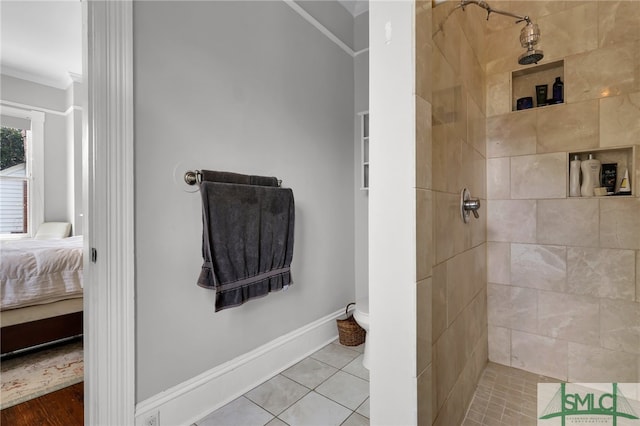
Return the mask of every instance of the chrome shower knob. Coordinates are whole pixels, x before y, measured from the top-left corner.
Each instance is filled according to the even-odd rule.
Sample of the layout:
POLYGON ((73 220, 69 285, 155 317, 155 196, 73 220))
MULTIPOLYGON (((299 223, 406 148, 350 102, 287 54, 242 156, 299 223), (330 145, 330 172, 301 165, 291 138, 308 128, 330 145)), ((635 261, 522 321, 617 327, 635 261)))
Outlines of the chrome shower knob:
POLYGON ((472 199, 469 190, 465 187, 461 192, 461 199, 460 210, 462 219, 466 224, 469 220, 469 216, 471 212, 477 220, 479 216, 478 210, 481 205, 479 199, 472 199))

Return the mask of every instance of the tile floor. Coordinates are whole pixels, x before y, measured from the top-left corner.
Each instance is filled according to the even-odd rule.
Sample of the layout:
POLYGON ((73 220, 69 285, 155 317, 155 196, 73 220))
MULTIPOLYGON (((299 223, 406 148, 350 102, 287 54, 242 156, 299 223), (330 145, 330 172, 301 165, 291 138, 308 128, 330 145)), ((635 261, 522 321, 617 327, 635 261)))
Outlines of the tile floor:
MULTIPOLYGON (((362 365, 363 346, 351 347, 342 346, 336 340, 298 363, 198 421, 196 426, 313 426, 327 426, 331 425, 352 426, 369 425, 369 372, 362 365)), ((557 380, 489 362, 482 375, 462 426, 536 426, 537 382, 557 382, 557 380)))
POLYGON ((249 426, 253 425, 282 426, 338 425, 347 426, 369 425, 369 371, 362 366, 363 346, 349 347, 341 345, 336 341, 326 346, 298 363, 198 421, 196 426, 249 426))

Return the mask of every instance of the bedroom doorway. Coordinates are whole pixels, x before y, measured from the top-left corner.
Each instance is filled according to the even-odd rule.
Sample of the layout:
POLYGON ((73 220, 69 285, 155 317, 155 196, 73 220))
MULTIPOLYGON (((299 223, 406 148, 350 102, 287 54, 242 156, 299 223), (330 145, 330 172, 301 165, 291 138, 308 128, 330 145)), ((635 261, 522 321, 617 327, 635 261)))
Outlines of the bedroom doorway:
MULTIPOLYGON (((15 22, 28 23, 45 29, 51 19, 63 21, 68 14, 48 13, 35 19, 45 6, 80 6, 80 36, 83 56, 84 82, 76 93, 83 101, 80 108, 69 109, 75 119, 79 113, 80 157, 67 158, 55 150, 49 152, 56 160, 48 169, 54 171, 59 164, 67 162, 78 164, 81 172, 74 175, 80 183, 62 206, 61 211, 72 205, 82 213, 72 220, 84 235, 84 373, 84 423, 89 424, 133 424, 135 407, 134 295, 133 186, 132 47, 132 2, 128 0, 116 2, 70 1, 52 2, 0 2, 3 40, 2 59, 3 86, 10 62, 5 56, 12 51, 9 41, 33 41, 35 30, 20 37, 8 36, 5 19, 11 16, 11 7, 23 6, 33 8, 16 14, 15 22)), ((68 111, 53 103, 35 109, 61 117, 68 111)), ((25 55, 25 47, 15 47, 18 56, 40 59, 51 57, 48 53, 40 55, 25 55)), ((36 48, 50 48, 51 35, 34 43, 36 48)), ((3 106, 8 95, 21 91, 2 90, 3 106)), ((13 99, 11 106, 22 107, 30 103, 13 99)), ((45 197, 45 218, 47 204, 58 197, 45 197)), ((59 177, 66 178, 68 173, 58 172, 59 177)), ((48 175, 46 184, 52 185, 48 175)), ((45 126, 56 121, 45 121, 45 126)), ((10 75, 6 80, 18 78, 10 75)))
MULTIPOLYGON (((2 22, 2 90, 0 96, 3 106, 25 108, 34 99, 23 101, 9 98, 11 94, 32 92, 20 89, 22 83, 14 90, 6 90, 5 80, 21 80, 15 74, 18 63, 7 59, 12 51, 15 58, 29 58, 36 62, 65 55, 52 55, 52 33, 47 26, 52 22, 63 22, 75 13, 78 17, 84 83, 73 93, 82 99, 81 107, 66 109, 54 102, 34 109, 53 115, 53 119, 45 121, 45 127, 69 112, 74 119, 74 129, 78 129, 81 155, 66 156, 58 150, 47 147, 44 156, 51 155, 54 160, 46 169, 59 171, 46 178, 45 187, 61 188, 52 177, 68 178, 68 174, 56 167, 69 161, 81 170, 72 180, 79 183, 60 206, 60 211, 73 207, 72 220, 84 235, 83 255, 84 259, 84 423, 89 424, 134 424, 135 405, 134 277, 133 118, 132 42, 133 4, 131 0, 112 1, 63 0, 54 2, 0 2, 2 22), (41 55, 27 55, 21 42, 34 42, 34 49, 45 49, 41 55), (43 11, 44 7, 80 7, 80 12, 43 11), (9 29, 25 30, 30 24, 34 31, 24 31, 18 36, 8 36, 9 29), (38 30, 44 30, 46 37, 37 39, 38 30), (12 15, 12 8, 26 7, 12 15), (15 75, 5 78, 11 71, 15 75)), ((47 205, 61 198, 54 195, 45 197, 45 220, 47 216, 47 205)), ((38 69, 55 68, 49 64, 38 69)), ((63 137, 62 144, 66 147, 67 138, 63 137)), ((69 78, 68 68, 62 68, 69 78)), ((54 87, 46 93, 56 92, 54 87)), ((37 84, 45 86, 44 80, 37 84)), ((70 144, 77 146, 74 139, 70 144)))
POLYGON ((82 158, 82 5, 78 2, 6 2, 0 2, 2 48, 0 52, 0 112, 2 124, 0 182, 0 272, 2 276, 2 308, 0 313, 2 326, 2 406, 4 419, 4 409, 35 397, 82 381, 82 342, 78 337, 83 331, 82 269, 83 265, 82 158))
POLYGON ((2 34, 0 96, 2 131, 0 194, 0 227, 1 267, 3 287, 1 319, 2 327, 2 375, 2 404, 4 421, 5 409, 46 393, 83 381, 82 356, 82 340, 76 337, 83 334, 82 261, 83 254, 82 167, 82 6, 78 1, 42 2, 4 2, 0 3, 2 34), (5 271, 12 278, 18 269, 23 281, 5 279, 5 271), (53 257, 54 252, 62 253, 60 258, 53 257), (6 286, 16 284, 10 292, 6 286))
MULTIPOLYGON (((21 202, 22 224, 20 235, 11 227, 12 236, 33 239, 44 221, 70 223, 73 237, 88 233, 90 220, 86 213, 87 197, 91 192, 85 183, 87 176, 83 166, 89 159, 83 152, 86 147, 86 121, 88 116, 86 91, 82 82, 83 62, 83 37, 86 46, 88 23, 85 3, 77 1, 47 2, 0 2, 3 40, 0 97, 4 123, 5 112, 26 122, 34 138, 38 130, 38 145, 29 144, 25 153, 33 164, 25 163, 21 202), (34 130, 34 118, 39 118, 34 130)), ((21 363, 28 372, 13 379, 14 386, 7 386, 22 392, 6 398, 3 391, 2 408, 68 385, 83 391, 82 340, 77 339, 67 343, 50 346, 11 357, 2 357, 3 378, 10 380, 5 368, 21 363), (46 380, 37 376, 37 364, 47 371, 46 380)), ((14 315, 7 322, 3 311, 2 323, 3 353, 11 349, 11 345, 5 345, 5 339, 12 335, 38 337, 38 341, 18 342, 18 348, 56 341, 62 336, 83 334, 83 314, 99 308, 101 303, 83 303, 82 297, 30 306, 27 314, 13 310, 14 315), (33 324, 32 329, 15 332, 6 328, 33 324)), ((81 241, 78 248, 80 268, 89 251, 81 241)), ((12 174, 7 180, 16 180, 23 177, 12 174)), ((84 410, 81 397, 78 401, 81 415, 84 410)), ((9 192, 4 184, 1 191, 3 196, 9 192)), ((19 165, 8 171, 20 173, 19 165)), ((19 420, 6 423, 20 424, 19 420)), ((84 334, 88 338, 86 326, 84 334)))

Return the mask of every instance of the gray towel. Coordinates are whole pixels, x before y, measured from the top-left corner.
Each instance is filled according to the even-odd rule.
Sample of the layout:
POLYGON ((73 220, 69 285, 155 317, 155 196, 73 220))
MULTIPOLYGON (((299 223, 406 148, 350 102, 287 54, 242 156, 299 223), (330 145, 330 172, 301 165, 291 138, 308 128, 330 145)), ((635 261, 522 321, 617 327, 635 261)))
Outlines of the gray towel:
POLYGON ((232 183, 249 185, 272 186, 279 186, 277 177, 267 177, 263 176, 247 175, 229 172, 203 170, 201 171, 202 181, 226 183, 232 183))
POLYGON ((295 215, 292 189, 266 186, 230 184, 204 181, 200 186, 203 205, 203 254, 204 262, 197 285, 216 290, 215 311, 239 305, 252 298, 261 297, 292 284, 290 269, 293 253, 295 215))

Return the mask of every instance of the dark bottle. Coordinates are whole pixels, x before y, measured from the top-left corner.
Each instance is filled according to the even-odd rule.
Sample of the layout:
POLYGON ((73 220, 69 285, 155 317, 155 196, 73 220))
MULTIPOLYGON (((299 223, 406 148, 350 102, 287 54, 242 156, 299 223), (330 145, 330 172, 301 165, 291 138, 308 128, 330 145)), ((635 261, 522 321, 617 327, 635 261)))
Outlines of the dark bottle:
POLYGON ((553 89, 553 99, 554 103, 563 103, 563 87, 564 85, 560 77, 556 77, 553 86, 552 91, 553 89))
POLYGON ((536 88, 537 107, 543 106, 545 106, 548 104, 547 95, 548 89, 548 85, 544 84, 546 85, 537 85, 536 88))

